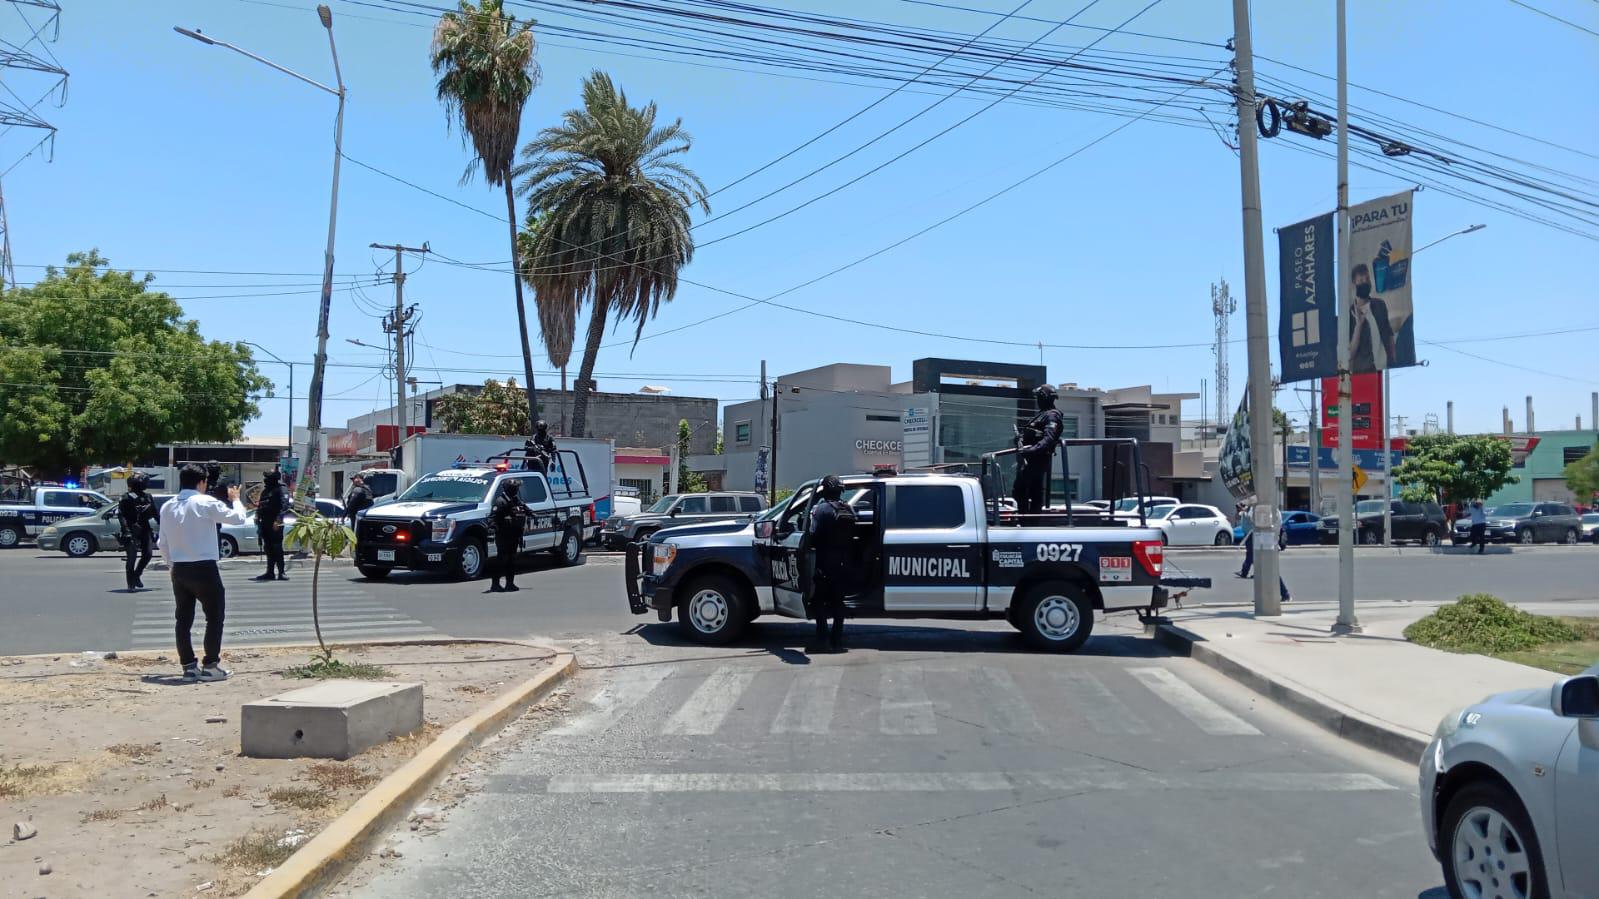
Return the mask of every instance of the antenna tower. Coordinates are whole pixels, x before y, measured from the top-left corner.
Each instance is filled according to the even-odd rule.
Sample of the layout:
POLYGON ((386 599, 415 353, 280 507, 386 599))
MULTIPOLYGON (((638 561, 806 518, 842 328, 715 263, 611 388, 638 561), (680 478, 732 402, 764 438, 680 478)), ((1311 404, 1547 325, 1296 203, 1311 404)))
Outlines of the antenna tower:
POLYGON ((1228 354, 1230 317, 1236 310, 1236 301, 1230 296, 1229 287, 1225 279, 1220 279, 1219 284, 1211 284, 1212 309, 1215 320, 1215 342, 1213 349, 1216 359, 1215 387, 1216 391, 1216 404, 1214 413, 1216 420, 1216 433, 1220 432, 1221 422, 1230 420, 1231 408, 1228 403, 1229 385, 1229 371, 1228 354))

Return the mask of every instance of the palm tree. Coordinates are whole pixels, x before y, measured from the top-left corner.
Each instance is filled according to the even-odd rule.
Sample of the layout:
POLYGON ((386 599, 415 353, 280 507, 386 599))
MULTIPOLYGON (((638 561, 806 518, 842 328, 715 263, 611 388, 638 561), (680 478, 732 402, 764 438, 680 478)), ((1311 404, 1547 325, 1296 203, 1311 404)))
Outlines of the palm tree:
MULTIPOLYGON (((480 6, 461 0, 459 10, 443 13, 435 27, 430 54, 432 69, 438 77, 437 96, 444 107, 452 128, 459 128, 464 144, 469 143, 475 155, 461 179, 465 183, 480 166, 489 185, 505 188, 512 255, 517 260, 517 222, 511 173, 524 107, 540 76, 530 23, 521 23, 503 11, 502 0, 482 0, 480 6)), ((513 274, 530 420, 538 419, 533 363, 521 278, 513 274)))
POLYGON ((698 177, 674 157, 686 152, 693 142, 679 120, 657 128, 655 103, 634 109, 606 74, 595 71, 584 82, 582 108, 565 112, 561 125, 545 129, 523 148, 523 162, 514 173, 540 226, 531 234, 528 279, 543 303, 558 304, 573 315, 586 304, 592 307, 575 391, 571 433, 583 437, 596 357, 609 320, 635 322, 635 346, 644 326, 676 294, 679 270, 692 259, 691 208, 709 212, 705 187, 698 177))
POLYGON ((533 269, 532 251, 534 238, 541 224, 536 216, 530 215, 522 232, 518 234, 518 247, 517 265, 529 289, 534 290, 534 303, 539 323, 541 339, 551 364, 561 370, 561 414, 558 434, 567 434, 567 410, 566 406, 567 368, 575 339, 576 320, 580 311, 570 297, 557 297, 540 293, 530 276, 533 269))

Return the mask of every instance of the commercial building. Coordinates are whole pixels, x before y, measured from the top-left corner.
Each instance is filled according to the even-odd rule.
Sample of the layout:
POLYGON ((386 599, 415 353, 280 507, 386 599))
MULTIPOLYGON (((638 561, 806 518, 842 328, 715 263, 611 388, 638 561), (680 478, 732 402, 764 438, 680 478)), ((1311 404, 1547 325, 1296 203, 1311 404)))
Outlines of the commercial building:
POLYGON ((1533 439, 1523 441, 1531 444, 1530 452, 1511 469, 1520 482, 1506 486, 1488 498, 1487 505, 1497 505, 1510 502, 1541 501, 1574 502, 1586 505, 1592 502, 1591 498, 1576 497, 1567 487, 1564 476, 1565 467, 1586 455, 1599 441, 1599 433, 1594 430, 1550 430, 1512 436, 1533 439))

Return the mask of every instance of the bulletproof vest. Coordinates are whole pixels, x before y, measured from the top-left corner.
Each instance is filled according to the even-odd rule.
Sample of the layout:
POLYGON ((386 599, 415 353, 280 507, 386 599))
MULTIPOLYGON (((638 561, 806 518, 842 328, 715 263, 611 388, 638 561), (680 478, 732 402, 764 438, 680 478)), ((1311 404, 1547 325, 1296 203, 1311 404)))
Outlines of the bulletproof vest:
POLYGON ((825 500, 822 502, 832 510, 834 516, 830 519, 822 519, 813 537, 819 561, 825 564, 829 563, 838 564, 848 559, 853 541, 853 527, 857 520, 854 510, 844 502, 837 500, 825 500))

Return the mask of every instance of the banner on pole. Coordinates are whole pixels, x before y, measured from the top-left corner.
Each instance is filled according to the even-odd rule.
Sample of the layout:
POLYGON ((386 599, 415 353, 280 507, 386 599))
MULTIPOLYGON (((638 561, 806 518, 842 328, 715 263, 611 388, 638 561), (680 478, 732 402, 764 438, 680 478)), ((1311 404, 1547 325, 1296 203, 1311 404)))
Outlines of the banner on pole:
POLYGON ((763 445, 758 450, 755 461, 753 479, 753 488, 755 492, 763 494, 767 492, 768 486, 767 468, 770 450, 768 446, 763 445))
POLYGON ((1336 375, 1337 355, 1336 262, 1333 252, 1333 214, 1329 213, 1278 230, 1280 281, 1279 337, 1281 380, 1285 383, 1336 375))
POLYGON ((1343 285, 1350 307, 1350 332, 1342 337, 1349 341, 1351 372, 1373 372, 1416 365, 1411 276, 1413 192, 1409 191, 1350 207, 1349 284, 1343 285))
POLYGON ((1246 391, 1233 417, 1218 460, 1218 472, 1225 486, 1233 496, 1241 499, 1254 495, 1250 425, 1249 395, 1246 391))

